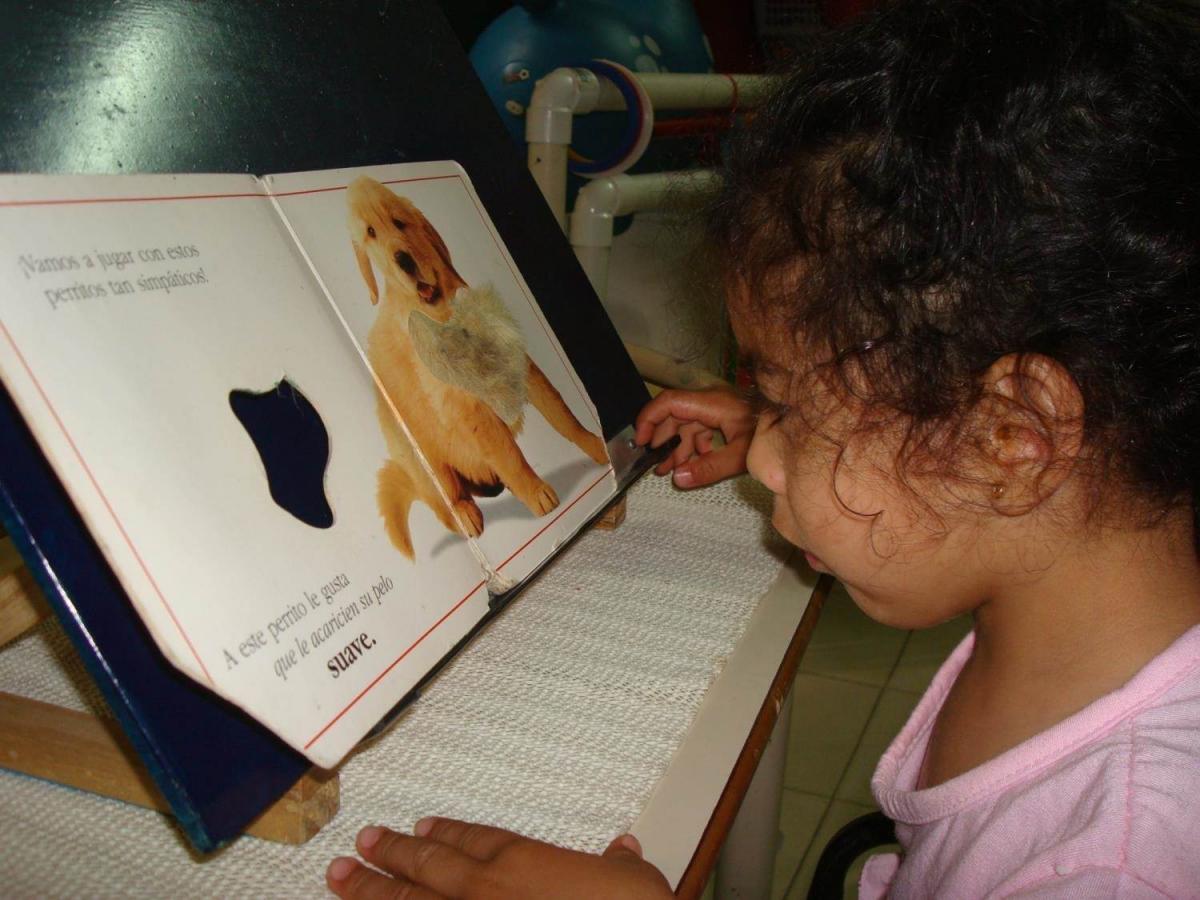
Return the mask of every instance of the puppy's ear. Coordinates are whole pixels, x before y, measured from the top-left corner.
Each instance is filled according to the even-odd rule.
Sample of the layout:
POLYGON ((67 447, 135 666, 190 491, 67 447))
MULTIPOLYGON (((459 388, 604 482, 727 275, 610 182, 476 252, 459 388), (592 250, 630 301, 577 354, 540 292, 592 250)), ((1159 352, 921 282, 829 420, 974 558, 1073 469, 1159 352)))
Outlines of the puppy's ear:
POLYGON ((364 248, 358 241, 352 241, 359 269, 365 283, 368 288, 372 305, 376 305, 378 301, 378 287, 370 261, 364 248))
POLYGON ((421 212, 420 217, 420 225, 431 244, 442 260, 447 269, 457 280, 462 281, 461 277, 455 269, 451 260, 448 248, 438 231, 421 212))

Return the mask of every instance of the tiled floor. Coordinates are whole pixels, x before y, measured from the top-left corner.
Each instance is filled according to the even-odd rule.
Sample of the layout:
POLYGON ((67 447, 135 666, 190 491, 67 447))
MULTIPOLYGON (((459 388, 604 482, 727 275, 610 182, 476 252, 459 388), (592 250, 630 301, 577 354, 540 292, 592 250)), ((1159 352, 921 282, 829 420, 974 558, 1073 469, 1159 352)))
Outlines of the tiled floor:
POLYGON ((868 784, 878 758, 904 722, 939 665, 971 626, 965 617, 922 632, 902 632, 877 624, 862 614, 839 586, 831 594, 800 667, 794 689, 792 718, 781 820, 782 842, 776 858, 773 898, 805 898, 816 860, 828 839, 846 822, 875 808, 868 784))

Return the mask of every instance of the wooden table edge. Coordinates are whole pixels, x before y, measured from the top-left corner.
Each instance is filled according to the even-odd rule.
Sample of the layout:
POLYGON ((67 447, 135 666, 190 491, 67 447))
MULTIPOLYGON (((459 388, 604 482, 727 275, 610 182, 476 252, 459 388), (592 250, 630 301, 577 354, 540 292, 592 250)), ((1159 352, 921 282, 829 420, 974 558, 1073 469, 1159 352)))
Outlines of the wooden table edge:
POLYGON ((802 656, 810 640, 825 601, 834 582, 830 575, 822 575, 814 588, 806 609, 789 644, 745 742, 694 853, 676 888, 676 896, 689 900, 702 896, 719 854, 744 798, 793 682, 802 656))

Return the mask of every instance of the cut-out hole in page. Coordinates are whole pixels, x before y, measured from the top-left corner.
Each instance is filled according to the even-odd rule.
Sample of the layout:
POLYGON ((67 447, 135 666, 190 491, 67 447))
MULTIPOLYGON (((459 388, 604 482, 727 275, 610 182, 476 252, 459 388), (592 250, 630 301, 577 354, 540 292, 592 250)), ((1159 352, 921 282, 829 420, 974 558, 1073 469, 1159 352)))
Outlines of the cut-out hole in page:
POLYGON ((335 518, 325 494, 324 482, 330 447, 328 432, 319 414, 302 392, 288 378, 283 378, 274 387, 262 392, 239 389, 230 391, 229 402, 233 412, 249 435, 260 456, 267 479, 270 495, 276 504, 302 522, 317 528, 330 528, 335 518))

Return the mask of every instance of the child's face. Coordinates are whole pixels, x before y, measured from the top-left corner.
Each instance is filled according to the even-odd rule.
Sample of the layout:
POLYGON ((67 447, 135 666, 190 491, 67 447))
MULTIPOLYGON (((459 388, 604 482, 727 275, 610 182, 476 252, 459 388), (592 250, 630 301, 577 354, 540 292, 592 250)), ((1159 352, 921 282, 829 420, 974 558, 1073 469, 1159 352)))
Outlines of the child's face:
POLYGON ((927 627, 974 608, 987 595, 998 572, 989 564, 987 531, 980 516, 946 500, 929 500, 946 494, 937 483, 925 485, 911 478, 902 482, 894 464, 903 438, 898 427, 856 436, 852 432, 860 417, 853 403, 819 387, 806 387, 802 401, 795 401, 788 383, 797 360, 766 341, 758 341, 734 318, 740 342, 760 360, 757 383, 766 400, 776 404, 804 402, 805 411, 768 411, 760 417, 747 459, 750 473, 775 494, 773 525, 788 540, 804 551, 813 568, 836 575, 862 610, 883 623, 905 628, 927 627))

